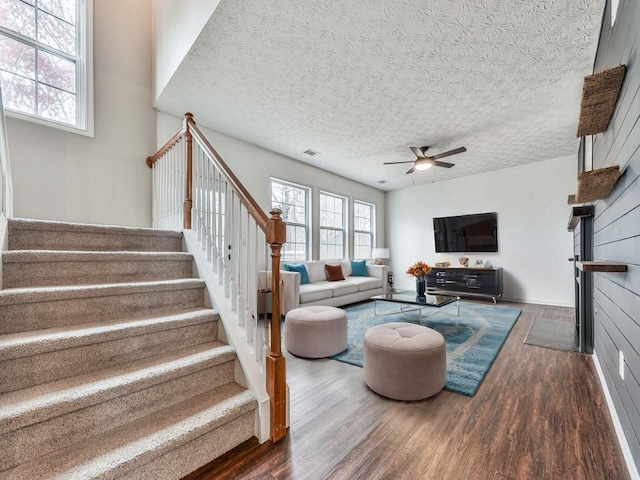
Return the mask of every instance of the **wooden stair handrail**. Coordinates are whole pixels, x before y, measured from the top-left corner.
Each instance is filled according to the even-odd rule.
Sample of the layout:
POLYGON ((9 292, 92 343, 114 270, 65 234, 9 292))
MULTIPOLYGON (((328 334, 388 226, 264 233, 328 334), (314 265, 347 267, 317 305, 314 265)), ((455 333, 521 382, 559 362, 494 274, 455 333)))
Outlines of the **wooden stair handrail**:
POLYGON ((286 437, 286 364, 281 349, 280 316, 280 259, 282 246, 286 241, 286 225, 281 216, 282 210, 275 208, 270 211, 270 217, 265 213, 198 128, 192 114, 187 111, 180 130, 153 155, 146 158, 146 163, 149 168, 184 137, 186 138, 186 173, 185 196, 183 207, 183 224, 185 229, 191 229, 192 201, 192 158, 193 136, 197 141, 229 185, 249 214, 265 234, 265 239, 271 250, 271 261, 272 277, 271 281, 272 301, 272 311, 270 347, 266 362, 266 386, 270 399, 270 438, 274 442, 286 437))
POLYGON ((188 121, 193 134, 197 139, 216 167, 223 175, 225 179, 254 220, 262 230, 266 234, 267 222, 269 218, 224 161, 203 134, 197 127, 192 117, 188 121))

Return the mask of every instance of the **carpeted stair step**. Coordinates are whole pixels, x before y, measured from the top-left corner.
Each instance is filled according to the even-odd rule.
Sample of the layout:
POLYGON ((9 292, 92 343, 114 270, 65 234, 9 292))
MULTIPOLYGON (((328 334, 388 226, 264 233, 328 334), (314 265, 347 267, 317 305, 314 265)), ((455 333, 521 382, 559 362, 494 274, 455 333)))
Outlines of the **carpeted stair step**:
POLYGON ((180 478, 253 436, 254 430, 256 402, 252 394, 235 383, 231 383, 177 404, 87 440, 78 443, 0 473, 0 479, 25 479, 74 478, 81 479, 142 478, 168 480, 180 478))
POLYGON ((170 353, 118 367, 6 394, 0 396, 0 469, 6 469, 105 432, 226 384, 233 382, 235 353, 232 347, 215 341, 203 345, 170 353))
POLYGON ((179 279, 166 281, 84 286, 48 287, 0 290, 0 334, 6 334, 118 319, 170 314, 184 310, 204 306, 204 281, 197 279, 179 279))
POLYGON ((86 224, 37 220, 17 219, 10 219, 8 225, 9 236, 8 249, 13 250, 114 251, 132 251, 179 252, 183 250, 183 238, 180 232, 131 227, 86 224))
POLYGON ((217 338, 217 315, 212 309, 202 309, 173 315, 133 320, 109 321, 58 328, 25 332, 0 336, 0 394, 102 369, 209 342, 217 338))
POLYGON ((190 254, 179 252, 97 252, 34 250, 14 250, 3 253, 2 270, 3 288, 100 284, 152 281, 193 277, 193 259, 190 254))

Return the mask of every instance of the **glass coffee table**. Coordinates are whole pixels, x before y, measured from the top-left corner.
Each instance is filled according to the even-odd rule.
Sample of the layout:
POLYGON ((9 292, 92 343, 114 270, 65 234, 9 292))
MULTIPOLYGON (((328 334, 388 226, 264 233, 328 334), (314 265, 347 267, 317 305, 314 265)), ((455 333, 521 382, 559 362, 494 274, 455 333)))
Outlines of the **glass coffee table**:
MULTIPOLYGON (((460 310, 459 297, 455 296, 426 294, 425 296, 418 296, 415 291, 405 290, 401 290, 371 297, 374 302, 374 315, 377 317, 400 313, 405 314, 412 312, 418 311, 421 319, 425 318, 440 312, 440 307, 456 302, 456 316, 459 316, 460 310), (378 302, 384 302, 397 303, 399 306, 399 310, 389 311, 382 313, 378 313, 378 302)), ((450 315, 452 315, 448 312, 443 312, 450 315)))

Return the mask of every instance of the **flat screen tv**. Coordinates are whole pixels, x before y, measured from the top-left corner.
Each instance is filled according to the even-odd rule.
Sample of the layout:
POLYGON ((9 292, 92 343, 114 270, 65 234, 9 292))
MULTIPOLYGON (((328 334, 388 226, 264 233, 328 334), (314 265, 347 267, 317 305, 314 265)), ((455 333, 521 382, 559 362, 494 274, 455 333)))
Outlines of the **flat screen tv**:
POLYGON ((498 252, 497 223, 497 212, 435 218, 433 220, 436 252, 440 253, 455 252, 498 252))

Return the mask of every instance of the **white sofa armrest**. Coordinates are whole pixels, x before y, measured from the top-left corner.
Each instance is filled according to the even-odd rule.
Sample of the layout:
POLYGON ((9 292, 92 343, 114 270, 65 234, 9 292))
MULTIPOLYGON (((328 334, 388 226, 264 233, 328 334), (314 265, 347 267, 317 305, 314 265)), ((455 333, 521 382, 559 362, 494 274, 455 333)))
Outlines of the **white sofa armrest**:
POLYGON ((284 315, 291 310, 299 307, 300 297, 301 274, 297 272, 291 272, 280 270, 280 278, 282 282, 281 303, 281 314, 284 315))
POLYGON ((367 265, 367 271, 369 276, 382 280, 382 288, 384 293, 388 292, 387 291, 387 282, 388 266, 384 265, 367 265))

